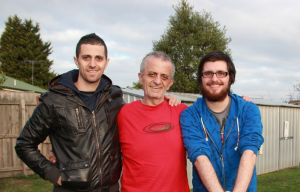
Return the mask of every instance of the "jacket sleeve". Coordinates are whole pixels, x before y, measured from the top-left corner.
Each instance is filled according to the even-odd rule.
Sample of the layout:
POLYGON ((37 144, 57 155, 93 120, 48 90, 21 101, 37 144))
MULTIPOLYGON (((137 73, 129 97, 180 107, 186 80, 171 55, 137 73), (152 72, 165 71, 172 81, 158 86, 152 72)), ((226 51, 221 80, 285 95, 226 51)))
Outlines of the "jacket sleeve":
POLYGON ((25 125, 19 136, 16 141, 15 149, 18 157, 30 168, 36 173, 40 175, 43 178, 49 180, 56 185, 56 183, 60 175, 59 169, 44 157, 40 152, 37 146, 44 141, 47 137, 51 131, 52 119, 49 109, 42 100, 39 104, 35 109, 32 115, 25 125))
POLYGON ((195 111, 191 110, 191 106, 182 112, 180 117, 180 121, 184 145, 188 153, 188 157, 194 166, 195 161, 198 156, 204 155, 211 159, 211 151, 207 141, 206 142, 206 138, 203 127, 202 127, 200 118, 199 114, 195 111))
POLYGON ((238 151, 241 155, 245 150, 252 150, 256 155, 264 141, 264 139, 262 135, 263 126, 262 125, 260 112, 258 106, 251 102, 248 102, 245 106, 242 113, 241 113, 239 121, 241 123, 240 126, 240 138, 238 151))

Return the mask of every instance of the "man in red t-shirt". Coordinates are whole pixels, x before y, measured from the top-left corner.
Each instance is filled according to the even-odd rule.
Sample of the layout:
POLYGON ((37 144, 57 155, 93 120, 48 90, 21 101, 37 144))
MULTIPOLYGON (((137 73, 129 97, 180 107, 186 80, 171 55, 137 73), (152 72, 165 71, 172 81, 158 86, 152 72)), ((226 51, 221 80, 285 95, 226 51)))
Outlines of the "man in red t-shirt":
POLYGON ((175 66, 169 57, 165 54, 161 52, 150 52, 142 61, 139 76, 140 83, 143 87, 144 93, 144 99, 124 105, 118 116, 119 130, 121 148, 123 155, 123 173, 121 181, 121 192, 189 192, 188 182, 186 168, 186 153, 183 144, 179 121, 180 114, 187 106, 183 104, 172 107, 164 100, 164 96, 167 90, 172 86, 175 70, 175 66))

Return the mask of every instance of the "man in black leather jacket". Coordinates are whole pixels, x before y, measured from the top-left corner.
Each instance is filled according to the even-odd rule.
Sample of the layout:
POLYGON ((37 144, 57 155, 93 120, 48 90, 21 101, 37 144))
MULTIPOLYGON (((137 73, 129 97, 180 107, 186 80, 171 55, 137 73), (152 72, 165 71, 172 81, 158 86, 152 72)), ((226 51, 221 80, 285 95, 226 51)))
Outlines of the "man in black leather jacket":
POLYGON ((81 38, 77 45, 76 52, 76 56, 74 60, 79 70, 73 70, 56 77, 49 82, 49 91, 41 96, 39 104, 26 124, 17 140, 15 148, 18 156, 24 162, 35 172, 43 178, 51 181, 54 185, 54 192, 86 191, 119 192, 118 180, 120 176, 121 169, 121 154, 118 137, 117 115, 122 106, 125 104, 122 98, 122 92, 120 88, 112 85, 111 80, 106 76, 103 73, 109 62, 107 55, 107 48, 104 41, 95 34, 89 34, 81 38), (56 164, 54 165, 41 154, 37 147, 41 143, 48 137, 50 137, 53 152, 56 158, 56 164))

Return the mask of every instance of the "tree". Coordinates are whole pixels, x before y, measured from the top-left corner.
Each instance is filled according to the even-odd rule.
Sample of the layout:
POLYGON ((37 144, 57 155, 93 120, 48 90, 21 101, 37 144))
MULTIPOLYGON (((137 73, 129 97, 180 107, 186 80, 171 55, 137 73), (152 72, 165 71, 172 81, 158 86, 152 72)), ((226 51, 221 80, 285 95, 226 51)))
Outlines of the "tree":
POLYGON ((3 84, 6 80, 5 76, 3 72, 3 71, 0 70, 0 89, 1 91, 2 87, 3 84))
POLYGON ((0 45, 0 57, 1 67, 3 71, 6 75, 31 84, 45 88, 47 87, 48 81, 56 75, 54 72, 50 72, 50 67, 54 63, 47 58, 52 53, 51 42, 43 42, 40 36, 39 30, 40 30, 38 22, 35 25, 31 19, 22 21, 16 14, 14 17, 8 17, 8 21, 4 23, 6 26, 4 32, 2 33, 0 45))
POLYGON ((219 23, 214 21, 210 13, 203 10, 201 13, 194 11, 192 6, 190 6, 186 0, 181 0, 177 6, 173 6, 176 15, 170 16, 169 23, 166 31, 161 37, 159 41, 153 41, 153 51, 161 51, 169 55, 173 61, 176 67, 176 72, 174 78, 175 82, 170 89, 171 91, 196 93, 198 92, 197 77, 197 67, 199 62, 204 55, 214 50, 220 50, 225 52, 230 55, 231 50, 228 48, 228 44, 231 42, 231 38, 225 36, 226 30, 225 25, 222 29, 219 23))
POLYGON ((293 87, 294 87, 294 91, 296 92, 296 99, 299 99, 300 97, 300 81, 297 81, 293 87))
POLYGON ((131 87, 127 86, 127 88, 141 89, 143 89, 143 86, 139 83, 141 82, 133 82, 133 86, 131 87))

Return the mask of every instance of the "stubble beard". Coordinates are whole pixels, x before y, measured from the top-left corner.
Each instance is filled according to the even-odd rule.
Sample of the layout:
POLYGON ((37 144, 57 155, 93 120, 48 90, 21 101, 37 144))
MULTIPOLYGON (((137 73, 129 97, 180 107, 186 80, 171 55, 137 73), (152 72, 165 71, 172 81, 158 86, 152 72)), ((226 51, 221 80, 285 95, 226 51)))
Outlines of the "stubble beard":
POLYGON ((97 74, 96 73, 94 77, 89 77, 87 71, 85 75, 85 72, 80 70, 79 73, 80 71, 80 75, 84 81, 90 84, 92 84, 97 82, 101 79, 102 75, 97 74))

